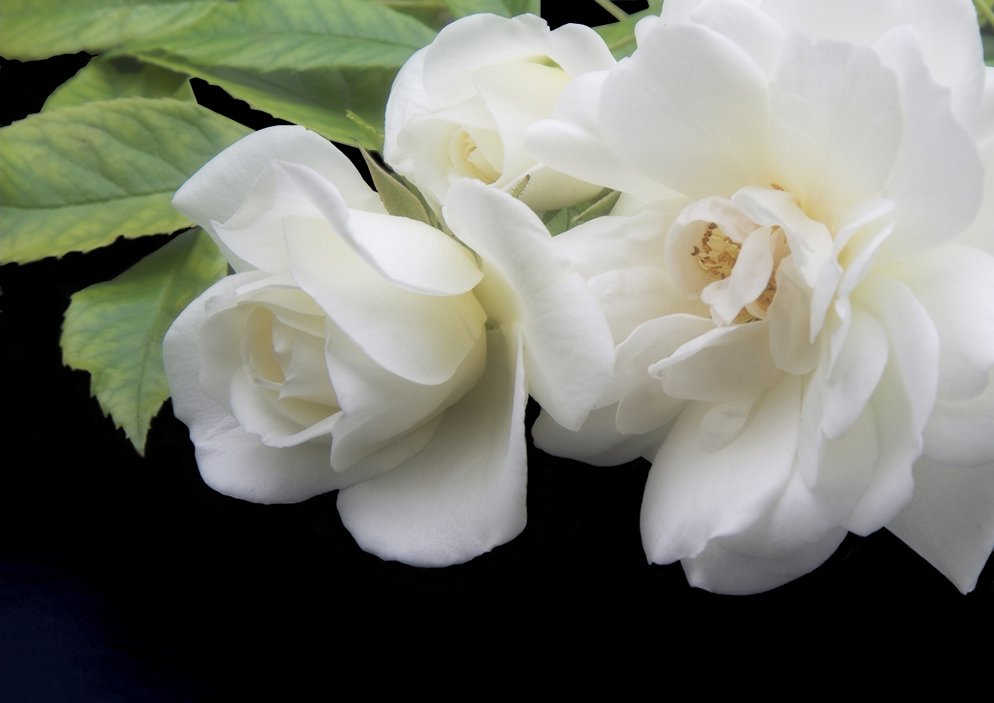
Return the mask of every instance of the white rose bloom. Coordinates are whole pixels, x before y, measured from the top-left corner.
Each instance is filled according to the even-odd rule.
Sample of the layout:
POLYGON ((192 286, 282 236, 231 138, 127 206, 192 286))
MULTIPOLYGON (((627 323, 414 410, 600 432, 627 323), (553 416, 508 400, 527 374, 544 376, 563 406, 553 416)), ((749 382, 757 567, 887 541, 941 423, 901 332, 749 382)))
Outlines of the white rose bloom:
POLYGON ((210 288, 183 312, 165 336, 164 354, 176 415, 189 426, 202 476, 217 491, 256 502, 294 502, 338 488, 341 519, 362 547, 382 557, 420 565, 444 565, 467 560, 515 537, 525 525, 526 465, 523 413, 529 390, 565 425, 579 428, 610 372, 614 351, 605 322, 583 280, 551 250, 551 240, 535 214, 509 196, 469 182, 454 186, 460 193, 447 222, 478 254, 433 227, 385 213, 379 200, 345 156, 320 136, 298 127, 275 127, 250 135, 212 160, 177 192, 175 205, 210 232, 236 272, 210 288))
POLYGON ((534 15, 521 15, 511 19, 487 14, 469 15, 443 28, 433 42, 412 56, 399 72, 391 91, 385 117, 384 159, 393 169, 413 181, 435 205, 446 202, 447 191, 457 179, 472 178, 506 191, 529 178, 520 198, 538 211, 565 207, 591 198, 602 189, 542 166, 524 147, 523 133, 532 122, 550 116, 559 94, 577 76, 610 68, 615 62, 600 36, 587 26, 569 25, 550 31, 544 20, 534 15))
POLYGON ((864 535, 886 525, 965 591, 971 590, 994 545, 994 228, 994 70, 984 67, 975 13, 970 2, 667 0, 661 18, 639 24, 636 54, 588 83, 586 97, 567 90, 554 119, 536 124, 527 136, 541 159, 559 169, 627 192, 626 215, 602 218, 556 238, 595 289, 619 343, 615 381, 579 435, 562 429, 546 415, 536 425, 536 443, 551 452, 606 464, 644 455, 653 461, 642 507, 642 541, 651 562, 681 561, 691 583, 714 591, 740 593, 769 589, 807 572, 828 558, 849 530, 864 535))

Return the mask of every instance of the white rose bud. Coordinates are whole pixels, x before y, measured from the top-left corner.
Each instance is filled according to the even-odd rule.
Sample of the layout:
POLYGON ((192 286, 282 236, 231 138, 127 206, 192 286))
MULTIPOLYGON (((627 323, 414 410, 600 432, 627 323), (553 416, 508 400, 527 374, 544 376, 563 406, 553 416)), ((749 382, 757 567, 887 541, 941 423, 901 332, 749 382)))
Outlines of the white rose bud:
POLYGON ((558 96, 577 76, 610 68, 615 62, 606 45, 592 29, 578 25, 566 25, 551 32, 543 19, 527 14, 511 19, 485 14, 465 17, 444 28, 430 45, 413 55, 397 76, 388 102, 385 121, 384 159, 399 173, 412 180, 436 204, 444 202, 449 188, 457 179, 472 178, 506 191, 518 188, 521 199, 536 210, 557 209, 588 200, 601 189, 543 166, 524 148, 523 133, 531 123, 552 115, 558 96))

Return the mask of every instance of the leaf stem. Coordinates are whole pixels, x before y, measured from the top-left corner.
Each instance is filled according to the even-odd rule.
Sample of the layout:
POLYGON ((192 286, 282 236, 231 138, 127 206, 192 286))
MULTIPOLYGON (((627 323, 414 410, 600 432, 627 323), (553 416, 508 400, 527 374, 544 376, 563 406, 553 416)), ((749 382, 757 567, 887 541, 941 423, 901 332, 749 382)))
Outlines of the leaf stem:
POLYGON ((596 3, 615 18, 618 22, 626 20, 630 15, 621 9, 610 0, 595 0, 596 3))
POLYGON ((978 14, 984 22, 994 28, 994 10, 989 3, 982 0, 974 0, 974 4, 977 10, 978 14))

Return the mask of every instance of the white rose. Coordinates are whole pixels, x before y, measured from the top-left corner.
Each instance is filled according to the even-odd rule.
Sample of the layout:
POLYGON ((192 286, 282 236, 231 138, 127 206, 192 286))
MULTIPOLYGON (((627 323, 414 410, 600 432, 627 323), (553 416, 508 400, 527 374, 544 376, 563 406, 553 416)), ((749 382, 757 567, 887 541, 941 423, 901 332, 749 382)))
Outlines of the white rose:
POLYGON ((653 563, 681 561, 691 583, 720 592, 749 592, 771 588, 813 569, 831 554, 849 530, 864 535, 886 525, 965 591, 971 590, 994 545, 994 266, 991 206, 994 201, 994 79, 983 63, 975 14, 969 2, 863 2, 670 0, 661 18, 638 26, 639 47, 632 58, 595 82, 592 102, 579 109, 580 96, 565 94, 556 119, 537 124, 528 135, 540 157, 557 168, 628 192, 627 215, 603 218, 557 238, 608 310, 619 350, 616 380, 579 436, 562 430, 547 416, 536 427, 536 441, 549 451, 608 464, 643 454, 653 460, 642 507, 643 545, 653 563))
POLYGON ((213 159, 176 194, 176 206, 211 232, 236 272, 206 291, 180 315, 165 337, 164 354, 176 415, 188 425, 206 483, 223 493, 258 502, 293 502, 338 488, 342 521, 365 550, 420 566, 463 562, 513 538, 524 527, 526 478, 524 410, 529 389, 565 424, 578 428, 607 377, 614 355, 603 318, 589 313, 596 306, 578 275, 552 253, 549 236, 530 209, 505 194, 463 183, 448 225, 476 248, 476 255, 442 232, 415 221, 389 215, 346 157, 321 137, 298 127, 275 127, 252 134, 213 159))
POLYGON ((553 107, 562 90, 578 75, 610 68, 615 62, 604 42, 588 27, 568 24, 551 32, 543 19, 533 15, 521 15, 511 19, 485 14, 467 16, 445 27, 431 44, 413 55, 400 71, 391 90, 386 112, 384 158, 396 171, 412 180, 435 204, 445 202, 449 187, 460 178, 472 178, 506 191, 528 178, 520 198, 536 210, 562 208, 591 198, 601 189, 542 166, 523 146, 523 134, 528 125, 552 114, 553 107))

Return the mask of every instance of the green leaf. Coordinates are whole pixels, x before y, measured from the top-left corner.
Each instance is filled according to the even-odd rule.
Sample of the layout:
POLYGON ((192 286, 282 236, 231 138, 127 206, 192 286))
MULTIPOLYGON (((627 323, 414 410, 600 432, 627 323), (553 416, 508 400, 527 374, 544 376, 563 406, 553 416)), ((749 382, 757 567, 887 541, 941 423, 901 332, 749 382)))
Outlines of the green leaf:
POLYGON ((54 91, 45 102, 43 112, 79 105, 89 102, 125 97, 142 97, 155 98, 166 97, 194 102, 194 96, 187 76, 156 66, 148 65, 128 56, 112 57, 95 57, 73 77, 54 91))
POLYGON ((982 36, 984 51, 984 57, 985 63, 989 66, 994 66, 994 33, 988 32, 984 32, 982 36))
POLYGON ((453 17, 448 8, 445 0, 372 0, 378 4, 409 16, 430 27, 437 31, 446 24, 452 21, 453 17))
POLYGON ((61 341, 64 364, 91 373, 91 390, 102 408, 126 434, 139 453, 143 453, 148 429, 152 419, 169 394, 162 358, 162 342, 166 331, 181 311, 210 285, 227 274, 227 264, 207 234, 199 229, 182 234, 111 281, 93 285, 75 294, 65 316, 61 341))
POLYGON ((661 2, 657 3, 650 2, 649 8, 631 15, 626 20, 596 27, 595 29, 608 45, 617 60, 631 55, 636 47, 634 28, 638 21, 647 16, 658 16, 661 6, 661 2))
POLYGON ((540 15, 540 0, 444 0, 453 16, 457 18, 476 13, 491 13, 509 17, 528 13, 540 15))
POLYGON ((200 77, 218 85, 254 107, 281 118, 304 125, 336 141, 376 148, 367 132, 345 115, 350 110, 382 132, 384 108, 389 90, 398 68, 417 50, 434 39, 434 32, 420 22, 376 3, 359 0, 330 0, 302 3, 289 0, 244 0, 227 4, 199 22, 170 37, 126 47, 122 50, 161 66, 200 77))
POLYGON ((34 115, 0 130, 0 262, 25 262, 73 251, 86 251, 112 242, 118 235, 130 237, 174 231, 190 223, 170 206, 173 193, 205 162, 248 132, 246 128, 197 105, 172 99, 125 98, 86 104, 34 115))
POLYGON ((112 48, 126 42, 186 25, 204 16, 222 4, 225 0, 4 0, 0 5, 0 54, 9 58, 38 59, 60 54, 88 51, 93 53, 112 48))
POLYGON ((435 226, 429 210, 421 199, 415 193, 412 186, 405 180, 382 167, 364 148, 361 152, 370 172, 380 198, 389 214, 405 217, 435 226))

